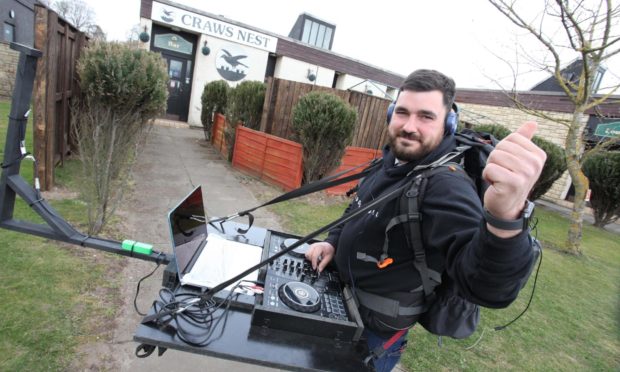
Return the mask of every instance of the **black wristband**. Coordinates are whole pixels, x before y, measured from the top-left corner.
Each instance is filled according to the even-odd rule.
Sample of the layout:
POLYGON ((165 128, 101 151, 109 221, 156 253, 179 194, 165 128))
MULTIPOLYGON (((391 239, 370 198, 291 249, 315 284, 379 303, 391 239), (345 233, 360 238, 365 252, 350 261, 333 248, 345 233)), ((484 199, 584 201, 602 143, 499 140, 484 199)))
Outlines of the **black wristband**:
POLYGON ((494 216, 485 208, 483 210, 483 214, 485 219, 488 224, 496 228, 504 230, 523 230, 528 228, 529 221, 534 209, 534 203, 526 200, 525 206, 519 218, 514 220, 507 220, 498 218, 494 216))

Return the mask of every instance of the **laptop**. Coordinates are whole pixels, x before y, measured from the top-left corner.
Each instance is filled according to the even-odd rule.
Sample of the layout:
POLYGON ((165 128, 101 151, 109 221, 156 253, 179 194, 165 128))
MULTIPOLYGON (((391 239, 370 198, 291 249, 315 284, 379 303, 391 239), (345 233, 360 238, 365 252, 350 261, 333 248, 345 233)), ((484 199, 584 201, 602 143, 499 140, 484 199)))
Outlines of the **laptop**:
MULTIPOLYGON (((223 229, 212 229, 207 227, 205 211, 201 186, 198 186, 191 192, 175 207, 168 214, 168 222, 170 230, 173 250, 176 259, 177 271, 180 284, 209 289, 237 275, 260 262, 262 253, 262 245, 250 244, 244 242, 231 240, 223 229)), ((258 281, 258 270, 244 277, 239 281, 258 281)), ((231 291, 237 283, 233 283, 225 288, 231 291)))

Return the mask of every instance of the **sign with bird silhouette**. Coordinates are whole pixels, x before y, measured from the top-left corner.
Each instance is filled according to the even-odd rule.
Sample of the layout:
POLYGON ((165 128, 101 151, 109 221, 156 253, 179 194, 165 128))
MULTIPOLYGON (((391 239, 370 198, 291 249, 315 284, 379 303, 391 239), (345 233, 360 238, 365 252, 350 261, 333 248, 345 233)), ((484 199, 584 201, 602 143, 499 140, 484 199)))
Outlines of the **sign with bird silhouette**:
POLYGON ((214 18, 170 5, 159 3, 155 1, 152 4, 151 19, 156 22, 163 23, 182 29, 189 30, 211 36, 270 52, 275 52, 277 44, 278 38, 264 33, 227 22, 223 19, 214 18))
POLYGON ((249 61, 247 60, 248 56, 242 48, 236 45, 230 44, 220 49, 217 54, 215 62, 217 71, 225 80, 233 82, 244 79, 247 75, 249 68, 249 61))

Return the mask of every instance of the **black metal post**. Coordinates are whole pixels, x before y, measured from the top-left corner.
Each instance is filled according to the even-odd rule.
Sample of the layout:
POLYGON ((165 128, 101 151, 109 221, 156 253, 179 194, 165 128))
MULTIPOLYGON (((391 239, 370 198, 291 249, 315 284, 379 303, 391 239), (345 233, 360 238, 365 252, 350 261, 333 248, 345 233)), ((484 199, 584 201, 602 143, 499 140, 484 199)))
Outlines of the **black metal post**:
POLYGON ((20 56, 17 69, 7 132, 3 162, 3 171, 0 180, 0 191, 4 195, 0 200, 0 221, 4 221, 12 218, 15 200, 15 193, 7 184, 8 177, 19 174, 21 154, 20 145, 24 140, 26 126, 36 69, 37 59, 43 54, 39 51, 20 44, 12 43, 11 48, 20 52, 20 56))
POLYGON ((28 234, 34 235, 113 253, 166 264, 170 262, 171 257, 165 253, 154 251, 150 254, 144 254, 123 249, 121 242, 93 237, 85 235, 76 230, 59 215, 45 200, 40 197, 40 193, 28 184, 19 174, 21 161, 26 154, 24 145, 26 129, 36 70, 37 59, 43 54, 39 51, 21 44, 11 43, 11 48, 20 52, 20 57, 16 77, 6 138, 2 171, 0 178, 0 227, 28 234), (38 224, 13 219, 13 215, 16 196, 21 197, 38 215, 42 217, 46 224, 38 224))

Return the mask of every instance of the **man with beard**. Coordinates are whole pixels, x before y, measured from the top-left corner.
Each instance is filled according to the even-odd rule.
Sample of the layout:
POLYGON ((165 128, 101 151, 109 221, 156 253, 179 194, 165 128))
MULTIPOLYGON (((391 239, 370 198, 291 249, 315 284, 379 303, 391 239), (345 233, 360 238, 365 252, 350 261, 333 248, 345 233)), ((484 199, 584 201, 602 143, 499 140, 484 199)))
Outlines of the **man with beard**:
MULTIPOLYGON (((490 154, 482 176, 490 185, 484 196, 483 206, 474 186, 459 172, 439 172, 428 178, 424 197, 419 207, 422 241, 428 267, 453 281, 462 297, 475 304, 493 308, 506 307, 516 298, 534 260, 527 228, 506 229, 498 227, 511 226, 522 217, 529 193, 539 176, 547 155, 530 141, 537 127, 535 122, 528 122, 500 142, 490 154)), ((355 198, 345 212, 359 208, 390 191, 412 181, 407 175, 417 166, 431 164, 455 149, 456 112, 454 112, 455 85, 452 79, 434 70, 418 70, 407 76, 400 89, 388 124, 389 144, 384 148, 382 164, 363 180, 355 198)), ((408 242, 406 224, 395 225, 386 235, 387 224, 398 214, 398 197, 331 231, 325 241, 313 244, 305 255, 320 272, 333 258, 343 279, 354 291, 399 301, 401 308, 411 304, 408 296, 422 285, 421 275, 413 266, 414 253, 408 242), (377 265, 387 238, 392 264, 377 265), (375 257, 375 261, 362 258, 375 257)), ((414 326, 416 318, 393 318, 369 309, 361 300, 360 312, 365 325, 365 335, 370 350, 383 345, 400 330, 414 326)), ((382 356, 373 360, 376 371, 391 370, 398 361, 406 343, 406 332, 382 356)))

